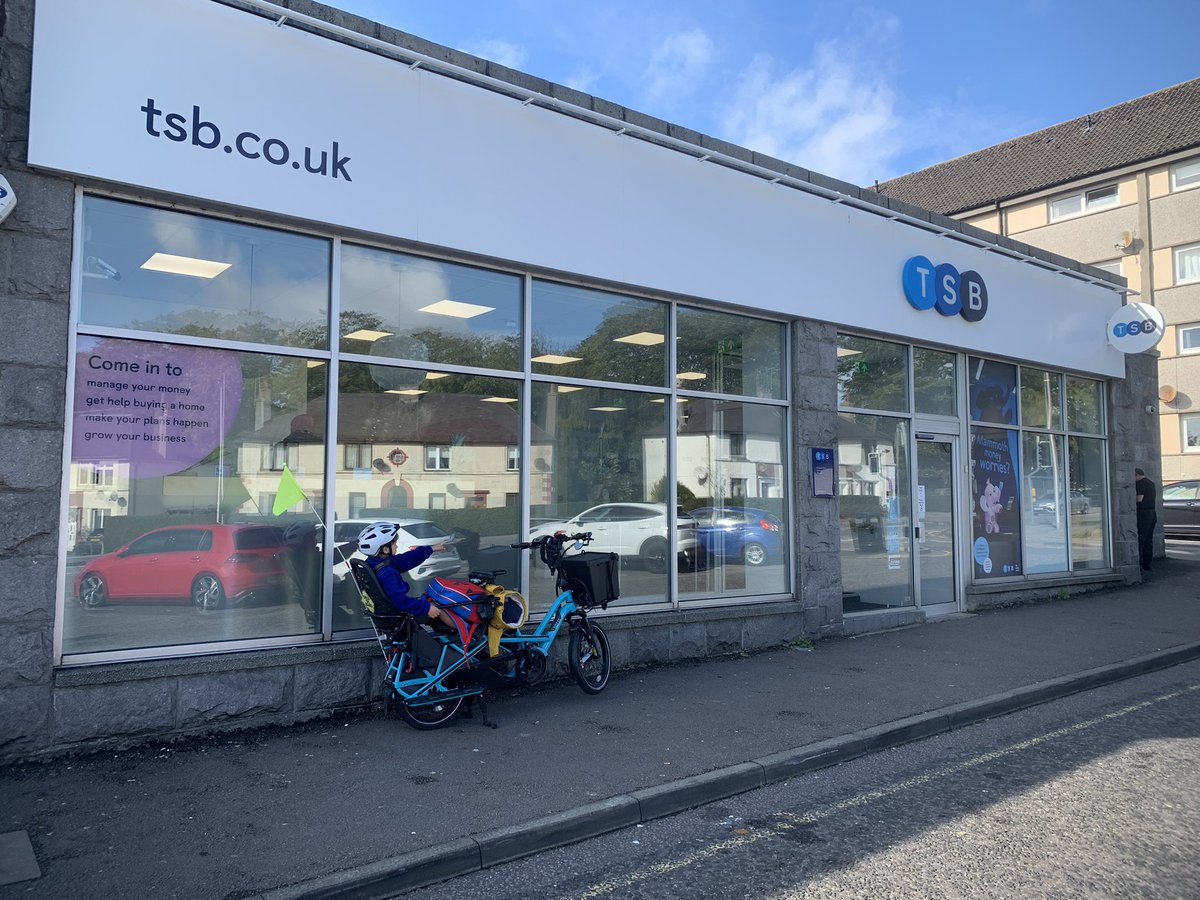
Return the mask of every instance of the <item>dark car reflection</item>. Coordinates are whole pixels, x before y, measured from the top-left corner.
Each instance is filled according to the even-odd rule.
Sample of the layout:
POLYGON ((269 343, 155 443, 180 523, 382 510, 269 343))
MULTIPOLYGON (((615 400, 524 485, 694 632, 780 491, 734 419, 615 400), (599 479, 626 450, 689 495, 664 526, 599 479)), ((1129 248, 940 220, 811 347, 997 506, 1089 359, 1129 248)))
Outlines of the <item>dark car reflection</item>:
POLYGON ((75 593, 83 607, 96 608, 111 602, 190 602, 199 609, 207 610, 262 597, 282 595, 287 582, 287 563, 282 530, 274 526, 239 524, 208 524, 163 527, 145 534, 121 548, 90 561, 76 577, 75 593))
POLYGON ((1200 480, 1188 480, 1164 484, 1162 491, 1162 502, 1164 518, 1163 527, 1164 535, 1179 537, 1200 534, 1200 480))

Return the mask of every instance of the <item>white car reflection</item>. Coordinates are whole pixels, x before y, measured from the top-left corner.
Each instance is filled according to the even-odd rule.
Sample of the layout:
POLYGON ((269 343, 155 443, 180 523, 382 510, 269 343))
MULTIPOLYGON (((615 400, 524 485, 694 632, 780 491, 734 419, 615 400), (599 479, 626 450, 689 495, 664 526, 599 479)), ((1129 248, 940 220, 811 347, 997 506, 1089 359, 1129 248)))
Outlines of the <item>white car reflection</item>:
MULTIPOLYGON (((665 572, 669 546, 667 511, 665 504, 628 502, 601 504, 590 508, 565 521, 543 523, 531 528, 531 539, 561 531, 568 533, 592 532, 594 542, 586 548, 590 551, 616 552, 625 560, 639 560, 647 570, 658 573, 665 572)), ((695 568, 699 559, 698 522, 684 512, 677 516, 677 549, 680 565, 687 568, 695 568)))
POLYGON ((435 546, 443 543, 448 544, 443 551, 436 552, 425 561, 407 573, 408 581, 427 581, 435 577, 448 577, 456 575, 463 568, 463 561, 453 544, 458 540, 431 521, 415 519, 348 519, 334 522, 335 558, 333 569, 336 581, 344 579, 349 575, 349 558, 363 559, 367 558, 357 548, 357 540, 360 533, 369 526, 380 521, 388 521, 399 526, 398 551, 405 552, 420 546, 435 546))

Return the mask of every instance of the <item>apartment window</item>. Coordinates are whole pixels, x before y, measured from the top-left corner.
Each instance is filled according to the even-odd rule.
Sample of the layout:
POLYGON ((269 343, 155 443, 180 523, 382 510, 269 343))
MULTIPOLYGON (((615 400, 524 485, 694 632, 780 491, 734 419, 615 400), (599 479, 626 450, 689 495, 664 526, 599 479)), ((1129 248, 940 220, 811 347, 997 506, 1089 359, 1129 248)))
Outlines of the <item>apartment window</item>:
POLYGON ((1122 269, 1122 259, 1114 259, 1105 261, 1093 263, 1093 267, 1119 276, 1123 274, 1122 269))
POLYGON ((729 442, 729 453, 731 458, 745 458, 746 452, 744 433, 738 432, 732 432, 728 434, 729 442))
POLYGON ((271 471, 282 471, 285 465, 294 470, 299 466, 299 445, 280 441, 267 449, 267 459, 264 468, 271 471))
POLYGON ((369 468, 372 463, 371 455, 372 445, 363 443, 351 443, 344 446, 344 468, 348 470, 363 469, 369 468))
POLYGON ((1183 445, 1185 452, 1193 453, 1200 452, 1200 414, 1181 415, 1183 445))
POLYGON ((520 454, 519 447, 513 446, 507 447, 507 458, 506 467, 507 471, 518 471, 520 463, 520 454))
POLYGON ((1053 221, 1114 206, 1118 204, 1118 188, 1116 184, 1077 192, 1049 201, 1049 219, 1053 221))
POLYGON ((425 470, 448 470, 451 468, 450 463, 450 446, 427 446, 425 449, 425 470))
POLYGON ((1170 174, 1171 184, 1171 190, 1176 191, 1200 185, 1200 157, 1178 163, 1172 166, 1170 174))
POLYGON ((1177 329, 1178 337, 1178 352, 1181 354, 1187 354, 1200 352, 1200 324, 1182 325, 1177 329))
POLYGON ((1176 248, 1174 252, 1175 260, 1175 284, 1182 284, 1200 281, 1200 243, 1176 248))

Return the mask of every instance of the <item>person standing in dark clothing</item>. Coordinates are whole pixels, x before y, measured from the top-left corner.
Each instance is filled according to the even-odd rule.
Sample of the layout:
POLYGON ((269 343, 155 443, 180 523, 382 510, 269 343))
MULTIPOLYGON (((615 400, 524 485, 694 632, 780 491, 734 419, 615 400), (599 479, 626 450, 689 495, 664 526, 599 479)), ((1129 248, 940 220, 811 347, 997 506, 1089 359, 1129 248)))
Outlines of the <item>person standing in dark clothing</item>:
POLYGON ((1137 522, 1139 545, 1139 553, 1141 568, 1146 571, 1150 571, 1153 552, 1153 533, 1157 518, 1156 508, 1157 498, 1157 488, 1154 482, 1147 477, 1143 469, 1135 467, 1135 485, 1137 522))

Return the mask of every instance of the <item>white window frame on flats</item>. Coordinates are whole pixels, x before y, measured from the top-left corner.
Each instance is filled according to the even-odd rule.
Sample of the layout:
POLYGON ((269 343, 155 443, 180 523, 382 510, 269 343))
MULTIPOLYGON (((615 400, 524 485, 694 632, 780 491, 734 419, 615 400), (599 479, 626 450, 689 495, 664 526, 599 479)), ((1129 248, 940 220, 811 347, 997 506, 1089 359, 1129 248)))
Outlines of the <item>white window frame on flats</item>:
POLYGON ((1051 223, 1091 212, 1118 206, 1120 201, 1119 185, 1114 183, 1076 191, 1049 199, 1048 204, 1048 218, 1051 223), (1078 200, 1078 208, 1061 211, 1055 211, 1071 200, 1078 200))

